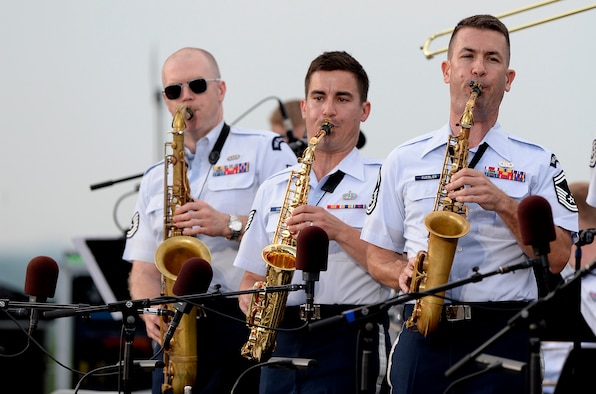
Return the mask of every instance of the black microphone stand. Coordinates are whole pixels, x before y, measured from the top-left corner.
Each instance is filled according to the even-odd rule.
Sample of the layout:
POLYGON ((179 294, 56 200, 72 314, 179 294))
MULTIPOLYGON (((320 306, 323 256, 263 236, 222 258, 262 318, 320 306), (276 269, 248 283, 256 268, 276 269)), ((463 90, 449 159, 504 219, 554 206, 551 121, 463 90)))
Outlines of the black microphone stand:
POLYGON ((540 358, 540 339, 537 333, 539 327, 539 323, 543 317, 543 308, 547 306, 557 292, 574 285, 576 281, 580 281, 585 276, 589 274, 596 266, 596 261, 585 268, 577 271, 569 280, 561 284, 551 291, 545 296, 534 301, 527 306, 510 319, 505 327, 490 338, 483 344, 458 362, 445 372, 445 376, 448 377, 473 359, 477 358, 481 352, 501 337, 512 329, 522 325, 527 325, 530 331, 530 337, 529 382, 529 394, 542 394, 540 358))
MULTIPOLYGON (((131 394, 131 382, 134 363, 132 356, 136 326, 139 319, 138 315, 138 311, 158 303, 147 299, 140 300, 131 300, 112 303, 107 305, 97 306, 81 305, 68 308, 60 308, 56 310, 44 312, 44 316, 52 318, 71 316, 77 314, 82 314, 87 315, 92 312, 106 311, 113 312, 121 311, 123 315, 123 327, 125 342, 123 360, 120 364, 122 367, 121 381, 120 381, 123 393, 126 394, 131 394)), ((52 306, 46 304, 46 309, 52 306)), ((159 365, 155 364, 156 368, 159 365)))
POLYGON ((485 278, 499 274, 503 274, 521 269, 530 268, 539 263, 535 260, 528 260, 521 263, 508 266, 501 267, 491 272, 483 274, 478 272, 478 267, 474 268, 474 272, 470 277, 448 283, 420 292, 413 292, 399 295, 388 300, 345 311, 340 315, 314 322, 309 325, 309 329, 311 332, 329 325, 336 324, 345 321, 349 323, 353 323, 362 320, 367 320, 387 310, 392 306, 405 303, 409 301, 418 299, 428 295, 432 295, 470 283, 479 282, 485 278))
POLYGON ((92 191, 98 189, 114 185, 115 184, 135 179, 140 178, 144 175, 144 173, 140 173, 135 175, 129 176, 114 180, 107 181, 95 184, 90 185, 90 188, 92 191))
MULTIPOLYGON (((125 343, 122 366, 123 366, 122 381, 121 380, 124 394, 131 394, 131 389, 130 385, 134 362, 132 358, 132 352, 136 327, 138 320, 138 315, 151 306, 183 301, 194 303, 199 300, 212 299, 249 294, 260 292, 273 292, 294 291, 303 289, 305 285, 299 284, 289 284, 291 285, 274 286, 266 287, 262 289, 251 289, 225 293, 219 292, 180 296, 163 296, 152 299, 144 299, 120 301, 99 306, 79 305, 61 306, 57 308, 50 304, 40 304, 39 307, 47 311, 43 313, 46 318, 52 318, 72 316, 76 314, 88 314, 94 312, 106 311, 111 312, 122 312, 123 316, 123 327, 125 334, 125 343)), ((21 306, 26 303, 12 303, 21 306)), ((3 300, 0 300, 0 306, 4 305, 3 300)))
POLYGON ((136 325, 139 318, 136 309, 130 308, 131 304, 125 303, 125 307, 121 308, 123 315, 123 325, 125 336, 125 342, 123 360, 122 380, 121 381, 124 394, 128 394, 131 393, 131 389, 130 384, 132 376, 133 361, 132 354, 136 329, 136 325))

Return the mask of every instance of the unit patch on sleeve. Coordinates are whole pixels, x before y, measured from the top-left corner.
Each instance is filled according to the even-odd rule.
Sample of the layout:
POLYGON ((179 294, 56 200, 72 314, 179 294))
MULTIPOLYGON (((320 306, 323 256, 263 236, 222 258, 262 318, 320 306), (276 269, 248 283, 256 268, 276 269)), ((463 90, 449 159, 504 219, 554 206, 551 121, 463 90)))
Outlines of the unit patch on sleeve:
POLYGON ((554 168, 557 168, 558 160, 555 155, 556 154, 551 154, 551 157, 550 166, 554 168))
POLYGON ((281 150, 281 144, 286 142, 285 141, 281 136, 277 136, 273 138, 272 143, 272 149, 275 150, 281 150))

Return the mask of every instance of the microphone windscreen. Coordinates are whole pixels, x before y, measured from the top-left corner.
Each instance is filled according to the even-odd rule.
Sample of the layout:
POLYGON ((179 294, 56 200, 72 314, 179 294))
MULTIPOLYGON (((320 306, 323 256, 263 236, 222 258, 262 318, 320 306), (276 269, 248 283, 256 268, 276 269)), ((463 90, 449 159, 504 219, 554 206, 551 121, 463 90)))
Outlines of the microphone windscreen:
POLYGON ((522 200, 518 206, 518 217, 522 242, 526 245, 531 245, 549 251, 549 242, 556 240, 556 235, 553 220, 551 207, 548 201, 541 196, 533 195, 522 200))
POLYGON ((325 271, 327 267, 329 240, 327 233, 321 228, 317 226, 308 226, 299 232, 296 241, 296 268, 305 272, 316 272, 325 271))
POLYGON ((213 276, 212 266, 205 260, 201 258, 196 257, 188 259, 184 262, 177 276, 171 291, 176 295, 181 296, 205 293, 208 289, 213 276))
POLYGON ((29 263, 26 270, 26 275, 24 287, 24 293, 31 296, 50 298, 54 297, 58 277, 59 269, 58 265, 54 259, 46 256, 39 256, 32 259, 29 263))

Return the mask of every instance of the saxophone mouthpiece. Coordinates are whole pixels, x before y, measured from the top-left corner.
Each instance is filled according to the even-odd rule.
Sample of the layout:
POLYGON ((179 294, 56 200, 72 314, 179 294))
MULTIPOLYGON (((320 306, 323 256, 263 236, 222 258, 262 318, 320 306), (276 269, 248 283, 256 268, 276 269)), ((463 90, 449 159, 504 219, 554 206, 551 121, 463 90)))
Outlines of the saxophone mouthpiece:
POLYGON ((325 133, 325 135, 329 135, 330 134, 332 129, 334 126, 331 122, 329 118, 326 118, 321 126, 321 131, 322 129, 325 133))
POLYGON ((186 107, 184 116, 186 121, 191 120, 194 116, 194 112, 190 107, 186 107))
POLYGON ((471 88, 471 93, 476 93, 477 96, 480 96, 482 92, 482 86, 479 82, 475 81, 471 81, 470 80, 469 85, 471 88))
POLYGON ((194 116, 194 111, 190 107, 182 105, 178 105, 176 111, 172 120, 172 126, 174 130, 179 132, 185 130, 186 126, 185 122, 193 118, 194 116))

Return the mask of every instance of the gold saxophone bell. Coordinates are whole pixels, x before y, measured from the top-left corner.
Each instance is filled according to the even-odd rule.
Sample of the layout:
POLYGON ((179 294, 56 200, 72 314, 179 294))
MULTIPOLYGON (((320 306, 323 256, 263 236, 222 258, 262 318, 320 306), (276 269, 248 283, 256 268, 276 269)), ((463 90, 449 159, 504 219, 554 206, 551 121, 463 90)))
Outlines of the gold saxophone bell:
MULTIPOLYGON (((469 222, 462 216, 456 213, 448 211, 433 211, 425 217, 424 222, 429 233, 428 250, 418 261, 414 268, 416 276, 418 277, 417 290, 421 292, 445 284, 449 276, 459 238, 467 234, 470 228, 469 222)), ((445 291, 421 298, 416 305, 412 316, 416 316, 416 330, 426 336, 436 330, 440 319, 445 291)), ((412 327, 412 322, 408 321, 406 325, 408 328, 412 327)))
POLYGON ((186 261, 194 257, 199 257, 211 263, 211 255, 210 251, 204 243, 194 237, 186 236, 178 236, 167 239, 160 244, 155 254, 155 262, 158 269, 164 276, 172 281, 176 280, 182 266, 186 261))

